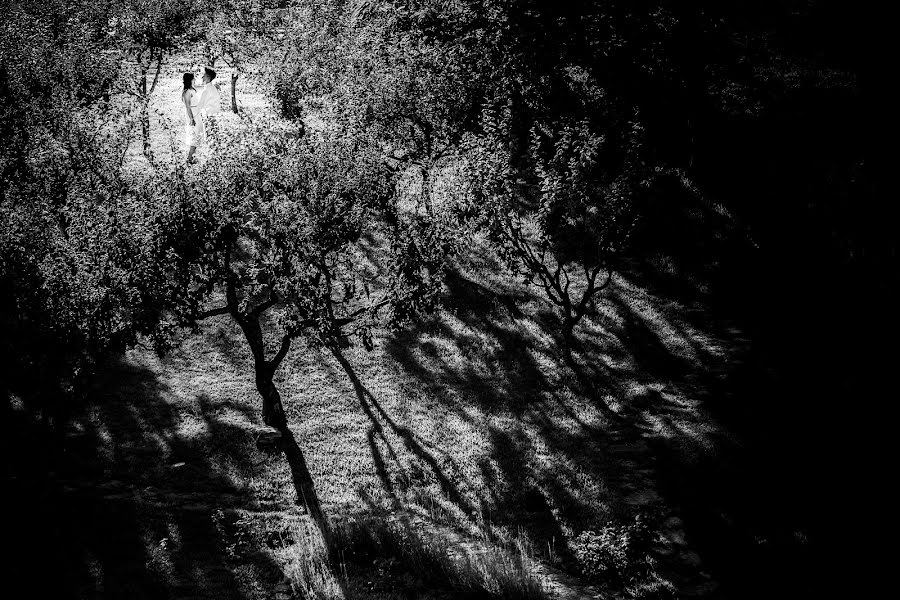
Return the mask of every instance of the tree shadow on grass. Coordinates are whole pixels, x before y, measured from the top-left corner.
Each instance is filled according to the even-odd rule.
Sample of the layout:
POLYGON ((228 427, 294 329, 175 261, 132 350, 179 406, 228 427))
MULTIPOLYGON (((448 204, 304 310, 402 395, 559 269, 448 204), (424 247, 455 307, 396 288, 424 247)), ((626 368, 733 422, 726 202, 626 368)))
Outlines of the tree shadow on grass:
POLYGON ((367 435, 374 462, 383 486, 396 505, 397 497, 385 466, 385 462, 375 442, 376 437, 386 445, 392 461, 398 462, 397 454, 386 436, 382 421, 398 436, 407 450, 425 465, 438 482, 442 491, 454 505, 470 519, 474 516, 476 509, 469 500, 465 498, 444 472, 434 455, 429 451, 415 433, 395 421, 385 410, 378 401, 364 385, 350 363, 337 347, 331 345, 329 349, 352 383, 361 407, 371 424, 367 435))
POLYGON ((814 558, 817 542, 817 521, 827 489, 822 489, 821 481, 834 480, 834 474, 823 474, 822 433, 813 425, 816 418, 811 410, 808 424, 791 414, 810 390, 794 389, 759 365, 739 364, 699 392, 704 406, 719 423, 726 423, 733 439, 717 444, 713 452, 690 452, 685 450, 686 435, 654 436, 649 441, 659 462, 656 479, 666 501, 678 507, 687 539, 702 559, 704 566, 720 583, 720 598, 756 598, 769 595, 774 584, 785 597, 810 597, 824 591, 814 558))
POLYGON ((150 370, 125 362, 109 364, 85 404, 74 408, 67 432, 57 448, 48 444, 53 440, 23 413, 16 414, 6 433, 10 496, 14 502, 11 540, 17 549, 13 565, 17 577, 6 582, 12 588, 17 578, 40 596, 60 598, 121 598, 212 597, 229 599, 254 598, 245 585, 249 577, 269 590, 281 577, 280 569, 261 551, 238 557, 227 554, 223 522, 237 510, 254 509, 254 500, 223 468, 224 461, 239 472, 249 470, 250 460, 237 449, 225 456, 219 451, 248 436, 245 430, 218 419, 219 410, 243 410, 237 404, 199 396, 194 404, 194 432, 183 434, 185 406, 174 406, 168 391, 150 370))
MULTIPOLYGON (((679 373, 644 353, 644 369, 670 377, 675 385, 688 391, 719 431, 705 451, 688 448, 692 436, 679 430, 678 413, 670 413, 663 421, 667 434, 648 437, 659 465, 656 471, 659 490, 669 504, 679 507, 686 536, 706 567, 721 584, 721 597, 749 598, 767 595, 775 583, 785 596, 803 597, 823 590, 812 570, 818 535, 829 529, 823 499, 831 495, 829 482, 837 479, 827 453, 833 445, 832 428, 822 426, 830 407, 840 405, 842 392, 832 385, 830 368, 816 357, 828 353, 828 345, 798 329, 788 301, 765 307, 754 294, 744 297, 720 290, 702 310, 685 311, 669 322, 690 345, 688 349, 698 360, 683 363, 687 368, 679 373), (725 357, 716 358, 690 334, 691 327, 732 339, 733 347, 725 357), (762 329, 754 320, 770 320, 762 329)), ((653 264, 635 264, 629 278, 659 296, 653 264)), ((653 330, 655 325, 633 309, 631 318, 653 330)), ((741 277, 757 278, 745 269, 740 270, 741 277)), ((725 288, 734 284, 727 282, 710 284, 725 288)), ((625 303, 619 303, 619 310, 632 310, 625 303)), ((743 257, 729 259, 739 264, 743 257)))
MULTIPOLYGON (((698 310, 659 315, 635 307, 623 290, 608 300, 621 319, 620 339, 627 345, 641 378, 660 380, 663 386, 646 386, 630 400, 623 413, 632 423, 648 432, 645 438, 656 464, 652 472, 660 497, 677 512, 688 561, 710 573, 719 585, 717 596, 732 598, 765 596, 775 584, 787 595, 804 596, 814 589, 807 513, 817 501, 807 485, 812 479, 806 471, 815 463, 804 458, 814 451, 816 434, 809 434, 804 423, 813 413, 801 398, 810 391, 790 388, 784 378, 777 377, 756 352, 754 344, 727 319, 719 321, 713 310, 706 314, 706 321, 698 320, 698 310), (732 345, 725 353, 710 346, 732 345), (673 349, 672 337, 681 343, 673 349), (683 405, 688 398, 693 406, 683 405)), ((659 295, 646 277, 639 287, 659 295)))
MULTIPOLYGON (((661 501, 673 536, 669 559, 686 589, 705 580, 697 574, 703 569, 724 580, 722 589, 732 592, 748 584, 756 567, 784 575, 792 560, 781 550, 793 544, 790 523, 799 524, 777 504, 778 491, 758 467, 768 461, 748 455, 721 412, 721 402, 741 404, 738 409, 757 413, 752 395, 742 395, 739 372, 748 344, 725 323, 702 323, 702 307, 684 306, 624 277, 598 302, 599 310, 577 329, 579 343, 567 348, 558 319, 551 311, 533 310, 535 298, 494 291, 460 273, 450 273, 446 303, 450 315, 397 335, 389 342, 388 351, 410 375, 435 392, 446 386, 464 391, 454 397, 470 401, 468 415, 479 411, 487 423, 492 449, 482 469, 495 513, 521 525, 542 544, 549 532, 595 528, 611 517, 625 517, 661 501), (455 358, 479 339, 482 348, 467 361, 455 358), (572 418, 586 414, 582 399, 589 399, 598 413, 591 419, 572 418), (780 535, 776 551, 759 553, 750 547, 772 543, 780 535), (766 510, 754 515, 754 503, 765 498, 766 510), (550 454, 552 466, 541 468, 540 460, 550 454), (557 527, 538 526, 539 521, 558 523, 557 527), (437 338, 443 351, 430 351, 437 338), (524 308, 506 307, 508 298, 524 308), (567 417, 580 426, 563 425, 567 417), (535 453, 535 443, 546 450, 535 453), (521 316, 530 303, 530 315, 521 316)), ((760 591, 775 579, 756 577, 765 582, 751 588, 760 591)), ((459 403, 448 408, 465 412, 459 403)))
POLYGON ((581 494, 585 476, 600 486, 619 488, 614 497, 638 494, 645 484, 641 465, 612 459, 623 430, 604 399, 612 390, 609 379, 596 381, 583 372, 566 371, 561 335, 549 334, 560 322, 551 312, 526 317, 516 304, 527 299, 499 293, 459 273, 448 274, 446 304, 450 317, 428 321, 417 329, 398 333, 388 341, 388 352, 411 376, 442 399, 442 389, 453 388, 457 402, 447 402, 448 409, 471 421, 476 413, 474 428, 485 431, 492 449, 479 464, 488 496, 481 499, 495 524, 523 529, 539 548, 555 547, 556 555, 567 553, 563 529, 591 525, 615 506, 597 507, 597 493, 581 494), (585 395, 593 404, 592 410, 570 404, 571 395, 585 395), (435 343, 444 345, 438 353, 435 343))
POLYGON ((326 542, 331 539, 331 528, 327 517, 323 510, 304 456, 290 429, 286 426, 280 430, 282 436, 279 442, 283 453, 289 465, 297 497, 296 504, 304 506, 308 514, 315 524, 326 542))

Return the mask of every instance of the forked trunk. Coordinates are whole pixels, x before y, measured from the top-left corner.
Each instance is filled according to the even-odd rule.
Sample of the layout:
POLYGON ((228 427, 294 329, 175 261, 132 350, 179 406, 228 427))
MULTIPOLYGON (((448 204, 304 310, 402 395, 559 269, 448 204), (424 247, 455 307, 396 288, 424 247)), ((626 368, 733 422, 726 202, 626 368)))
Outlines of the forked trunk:
POLYGON ((263 422, 269 426, 278 429, 283 429, 286 425, 286 419, 279 392, 273 381, 273 374, 269 373, 267 367, 263 367, 257 366, 256 381, 256 387, 263 400, 263 422))
POLYGON ((280 395, 273 381, 275 370, 277 366, 266 360, 262 330, 257 316, 243 317, 235 314, 235 318, 243 332, 253 355, 256 387, 263 401, 263 420, 266 425, 279 429, 286 427, 286 420, 280 395))

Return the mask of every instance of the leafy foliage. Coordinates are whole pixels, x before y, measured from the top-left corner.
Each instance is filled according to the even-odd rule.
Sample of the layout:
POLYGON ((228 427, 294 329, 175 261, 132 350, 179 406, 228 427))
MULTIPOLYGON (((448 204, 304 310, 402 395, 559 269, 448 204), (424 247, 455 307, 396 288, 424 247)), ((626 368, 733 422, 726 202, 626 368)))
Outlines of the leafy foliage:
MULTIPOLYGON (((873 65, 870 41, 857 45, 844 14, 820 3, 604 2, 390 0, 258 2, 24 0, 5 4, 0 32, 0 358, 5 367, 0 387, 55 418, 64 414, 62 399, 76 391, 99 362, 147 336, 161 353, 170 347, 181 329, 218 314, 235 319, 249 343, 266 423, 285 424, 273 375, 299 337, 312 344, 373 344, 373 330, 384 324, 399 326, 435 306, 445 261, 469 224, 488 234, 510 269, 541 288, 560 311, 567 337, 629 254, 649 196, 672 205, 682 200, 657 188, 659 175, 673 172, 698 196, 711 189, 750 222, 767 254, 759 269, 734 269, 755 292, 745 302, 805 391, 795 396, 820 399, 805 386, 830 365, 843 374, 877 354, 835 352, 841 347, 869 348, 865 331, 883 331, 869 296, 896 291, 896 241, 886 231, 895 221, 880 201, 884 163, 873 142, 882 133, 873 82, 884 77, 873 65), (146 172, 123 169, 133 126, 139 122, 149 159, 149 102, 166 59, 203 38, 205 55, 232 67, 232 107, 238 76, 252 73, 270 85, 282 116, 293 123, 249 121, 233 132, 219 131, 213 160, 191 172, 152 160, 146 172), (301 122, 317 111, 325 133, 302 136, 301 122), (402 184, 415 189, 415 208, 400 200, 402 184), (843 35, 824 36, 824 22, 843 35)), ((647 526, 639 522, 581 533, 574 547, 584 571, 633 590, 653 587, 647 526)), ((794 408, 795 422, 804 425, 809 411, 794 408)))
MULTIPOLYGON (((442 165, 452 161, 468 166, 471 196, 455 198, 464 216, 488 231, 512 269, 540 286, 562 311, 567 334, 588 311, 595 295, 606 286, 627 244, 637 214, 635 198, 651 187, 659 163, 646 143, 647 134, 639 106, 598 68, 600 58, 613 50, 597 32, 629 28, 631 18, 643 18, 642 11, 579 5, 566 8, 540 1, 514 7, 501 2, 453 3, 421 2, 357 3, 355 11, 340 11, 344 3, 334 2, 299 9, 323 21, 312 36, 305 34, 306 19, 299 19, 290 36, 299 50, 287 61, 306 74, 295 79, 319 81, 318 94, 327 94, 336 119, 349 134, 377 140, 394 169, 419 172, 423 202, 427 207, 442 165)), ((665 38, 667 22, 664 14, 650 19, 665 38)), ((641 65, 663 59, 656 51, 640 57, 641 65)), ((634 60, 643 50, 631 49, 634 60)))
MULTIPOLYGON (((239 113, 237 98, 237 83, 241 75, 265 72, 264 66, 272 61, 279 62, 276 57, 281 49, 280 39, 283 35, 283 29, 279 27, 280 19, 279 13, 262 9, 260 3, 252 0, 229 0, 224 3, 211 3, 204 7, 194 26, 203 48, 206 64, 215 68, 219 60, 231 69, 230 82, 232 112, 239 113)), ((276 97, 281 88, 275 84, 276 97)))
POLYGON ((52 418, 63 414, 65 396, 77 390, 99 360, 134 343, 140 333, 148 333, 160 344, 167 337, 157 330, 169 296, 173 256, 148 256, 154 249, 145 243, 155 223, 154 202, 149 202, 145 182, 123 170, 132 122, 132 107, 117 82, 132 69, 124 60, 127 52, 143 55, 159 51, 177 35, 172 15, 183 15, 184 4, 153 5, 51 2, 50 11, 46 3, 23 2, 9 8, 0 27, 0 118, 2 158, 0 162, 0 260, 3 266, 3 361, 12 368, 2 386, 52 418))
POLYGON ((29 128, 29 138, 36 146, 21 149, 4 164, 2 201, 0 205, 0 261, 2 265, 4 332, 3 359, 13 366, 7 388, 41 408, 57 403, 66 390, 72 391, 97 361, 134 343, 138 334, 155 332, 159 312, 164 305, 171 257, 148 260, 153 249, 144 243, 153 217, 142 183, 121 177, 121 158, 126 141, 113 136, 104 120, 80 117, 29 128))
POLYGON ((616 589, 627 589, 630 597, 639 598, 676 598, 672 584, 662 579, 656 574, 654 552, 658 534, 654 520, 645 515, 637 514, 632 521, 620 524, 609 524, 598 531, 588 530, 582 532, 570 543, 581 570, 585 576, 616 589))
POLYGON ((554 135, 532 128, 532 141, 526 159, 533 172, 532 182, 527 180, 509 150, 509 112, 498 118, 488 112, 484 121, 485 136, 472 138, 470 177, 475 191, 467 211, 489 232, 511 269, 523 276, 525 282, 539 285, 563 312, 566 333, 570 334, 574 326, 587 312, 594 296, 605 288, 625 248, 636 220, 636 209, 633 196, 649 186, 650 174, 638 163, 639 135, 623 140, 634 150, 619 158, 607 148, 607 136, 596 134, 587 121, 561 126, 554 135))
MULTIPOLYGON (((394 177, 384 166, 377 152, 346 139, 311 136, 301 139, 297 130, 279 130, 265 122, 257 122, 223 136, 216 150, 219 156, 196 175, 206 186, 198 196, 210 203, 202 206, 215 229, 210 244, 237 244, 236 288, 242 288, 247 299, 274 294, 290 313, 286 321, 294 325, 311 326, 324 338, 337 333, 335 328, 362 309, 368 317, 388 306, 395 310, 394 321, 413 311, 411 292, 423 283, 429 290, 435 287, 429 276, 440 271, 440 247, 416 235, 436 234, 423 220, 397 211, 391 204, 394 177), (390 240, 390 257, 366 256, 364 252, 377 235, 390 240), (389 263, 389 277, 377 269, 389 263)), ((201 284, 226 283, 219 272, 211 270, 201 284)))
POLYGON ((263 396, 266 423, 283 424, 282 408, 271 378, 289 350, 293 339, 302 336, 315 343, 344 345, 356 339, 371 348, 371 328, 380 322, 401 323, 433 305, 440 284, 443 258, 450 247, 440 230, 416 215, 401 212, 391 203, 395 180, 375 151, 343 137, 301 136, 299 130, 265 119, 215 133, 217 159, 188 174, 180 168, 159 176, 150 190, 159 213, 152 243, 160 252, 152 260, 177 257, 167 298, 172 326, 193 324, 210 316, 229 314, 243 330, 254 358, 258 388, 263 396), (267 344, 262 326, 264 318, 276 342, 267 344))

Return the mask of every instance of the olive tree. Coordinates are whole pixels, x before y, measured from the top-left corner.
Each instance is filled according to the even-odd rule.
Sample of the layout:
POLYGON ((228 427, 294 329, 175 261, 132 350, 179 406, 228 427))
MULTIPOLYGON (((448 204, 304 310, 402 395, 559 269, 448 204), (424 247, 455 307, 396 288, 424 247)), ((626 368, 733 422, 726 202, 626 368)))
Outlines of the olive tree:
POLYGON ((129 230, 141 222, 126 216, 128 206, 134 206, 134 184, 123 174, 123 160, 128 143, 120 134, 128 119, 128 106, 115 102, 114 82, 119 73, 117 54, 108 51, 108 16, 101 3, 23 2, 9 8, 0 26, 0 150, 0 293, 2 340, 0 358, 5 366, 0 392, 15 395, 54 423, 64 417, 65 404, 104 357, 123 351, 142 332, 151 332, 161 297, 155 295, 161 288, 143 265, 163 263, 139 260, 143 249, 132 244, 137 239, 129 230))
POLYGON ((639 161, 639 127, 617 142, 633 151, 620 153, 620 146, 583 121, 559 126, 551 131, 533 130, 527 156, 534 174, 531 178, 524 177, 510 151, 508 112, 486 113, 483 119, 484 134, 471 138, 468 155, 472 195, 467 211, 477 225, 485 229, 511 270, 522 277, 524 282, 538 286, 561 312, 565 339, 573 342, 573 329, 592 307, 594 298, 608 286, 625 250, 637 219, 635 196, 650 185, 652 178, 639 161))
MULTIPOLYGON (((475 218, 469 223, 486 230, 510 268, 540 287, 562 312, 566 339, 610 280, 636 220, 636 199, 650 184, 654 172, 638 108, 594 72, 583 56, 599 42, 583 24, 602 10, 531 1, 526 12, 502 2, 450 3, 419 0, 413 2, 359 3, 357 11, 341 10, 342 2, 318 3, 308 11, 323 23, 297 56, 302 67, 324 75, 310 79, 332 83, 321 92, 329 95, 335 119, 360 135, 376 137, 388 163, 399 172, 418 174, 421 203, 430 208, 430 192, 439 169, 449 163, 467 168, 471 194, 458 193, 456 200, 462 216, 475 218)), ((606 15, 617 28, 629 19, 612 9, 606 15)))
POLYGON ((259 2, 248 0, 229 0, 223 3, 214 3, 205 10, 197 25, 202 29, 197 34, 202 37, 203 54, 207 64, 214 68, 219 60, 230 68, 230 101, 232 112, 238 115, 237 84, 241 76, 258 72, 261 64, 265 64, 272 55, 278 53, 283 46, 283 30, 279 27, 281 11, 262 10, 259 2))
POLYGON ((121 59, 123 75, 128 79, 123 91, 137 101, 143 145, 143 153, 148 159, 152 159, 150 137, 150 118, 149 109, 152 95, 156 88, 166 59, 174 52, 189 45, 195 41, 190 21, 200 14, 200 6, 195 2, 180 0, 128 0, 113 7, 109 15, 108 43, 111 49, 121 59))
POLYGON ((262 399, 263 422, 280 428, 286 424, 282 400, 273 378, 297 337, 312 343, 345 345, 357 341, 371 348, 372 328, 380 324, 398 324, 432 305, 440 288, 443 259, 449 247, 439 225, 398 209, 394 201, 394 178, 375 149, 338 135, 301 137, 297 130, 272 121, 246 121, 242 127, 220 132, 217 159, 194 171, 177 170, 161 180, 151 192, 168 198, 159 221, 170 224, 155 231, 153 246, 167 248, 158 257, 177 256, 182 264, 175 279, 181 282, 169 297, 169 322, 174 326, 196 326, 204 319, 227 314, 241 330, 253 360, 256 387, 262 399))

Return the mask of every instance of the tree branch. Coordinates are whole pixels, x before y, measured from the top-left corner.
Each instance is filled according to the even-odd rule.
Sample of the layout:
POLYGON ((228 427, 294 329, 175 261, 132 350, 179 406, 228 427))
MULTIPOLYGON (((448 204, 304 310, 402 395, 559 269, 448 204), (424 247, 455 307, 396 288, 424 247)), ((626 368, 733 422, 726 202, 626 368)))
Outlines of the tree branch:
POLYGON ((197 318, 199 320, 203 320, 210 317, 229 314, 231 311, 230 307, 226 305, 227 306, 218 307, 210 310, 204 311, 199 314, 197 318))
POLYGON ((611 282, 613 271, 612 267, 607 267, 607 271, 606 280, 599 286, 596 285, 596 279, 603 267, 597 267, 588 277, 588 286, 583 295, 576 309, 576 313, 579 319, 586 313, 588 303, 592 297, 606 288, 611 282))
POLYGON ((371 306, 360 308, 349 315, 340 319, 334 319, 334 322, 338 324, 339 327, 350 323, 363 314, 368 311, 376 311, 390 303, 390 299, 383 299, 383 300, 371 306))
POLYGON ((252 318, 257 318, 268 309, 277 304, 280 300, 276 293, 272 290, 268 299, 248 312, 248 316, 252 318))
POLYGON ((268 362, 273 372, 275 371, 286 356, 290 348, 291 341, 295 335, 293 332, 287 332, 282 338, 279 349, 274 357, 268 362))
POLYGON ((149 91, 148 96, 153 93, 157 84, 160 74, 164 58, 162 53, 160 53, 157 60, 157 68, 149 91))

